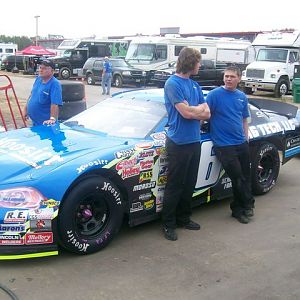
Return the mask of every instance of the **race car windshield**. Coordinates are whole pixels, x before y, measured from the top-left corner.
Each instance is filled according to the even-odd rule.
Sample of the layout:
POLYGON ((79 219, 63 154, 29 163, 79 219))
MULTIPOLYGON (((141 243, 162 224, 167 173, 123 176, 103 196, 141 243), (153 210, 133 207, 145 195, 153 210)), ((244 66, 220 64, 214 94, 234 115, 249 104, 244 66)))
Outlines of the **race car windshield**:
POLYGON ((110 98, 101 102, 96 105, 64 122, 65 125, 71 127, 77 127, 79 123, 81 127, 88 129, 105 133, 110 136, 133 138, 145 138, 157 125, 163 118, 166 114, 164 103, 160 102, 138 99, 126 99, 110 98))

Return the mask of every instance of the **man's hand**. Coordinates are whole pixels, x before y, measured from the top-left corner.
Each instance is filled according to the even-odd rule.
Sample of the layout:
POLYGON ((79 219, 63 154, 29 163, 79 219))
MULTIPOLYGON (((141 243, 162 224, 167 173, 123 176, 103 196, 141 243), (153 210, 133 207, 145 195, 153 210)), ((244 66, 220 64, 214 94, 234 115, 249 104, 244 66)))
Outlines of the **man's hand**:
POLYGON ((43 123, 43 125, 52 125, 56 123, 56 119, 52 117, 48 120, 45 120, 43 123))

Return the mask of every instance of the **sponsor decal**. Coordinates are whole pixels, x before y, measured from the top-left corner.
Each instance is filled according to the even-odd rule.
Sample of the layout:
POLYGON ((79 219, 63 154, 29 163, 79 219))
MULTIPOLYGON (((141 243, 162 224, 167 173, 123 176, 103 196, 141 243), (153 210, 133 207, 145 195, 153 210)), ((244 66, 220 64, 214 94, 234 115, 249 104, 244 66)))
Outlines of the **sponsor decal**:
POLYGON ((154 181, 152 181, 148 183, 138 184, 140 185, 135 185, 133 188, 133 192, 147 189, 154 188, 156 186, 156 182, 154 181))
POLYGON ((261 124, 253 126, 249 126, 249 137, 252 138, 256 138, 260 136, 264 136, 282 132, 291 130, 295 130, 295 125, 293 121, 294 120, 286 120, 282 121, 278 121, 261 124))
POLYGON ((158 185, 165 185, 167 182, 167 176, 159 176, 158 179, 158 185))
POLYGON ((133 166, 135 167, 127 168, 122 170, 122 179, 124 179, 135 176, 139 175, 140 171, 140 170, 139 166, 133 166))
POLYGON ((289 149, 300 146, 300 136, 296 136, 298 137, 295 137, 287 139, 286 145, 286 149, 289 149))
POLYGON ((56 162, 58 159, 58 155, 51 152, 49 147, 46 147, 39 149, 33 146, 29 146, 23 143, 20 143, 20 139, 10 138, 5 137, 0 139, 0 153, 4 153, 37 169, 43 167, 36 163, 44 160, 48 162, 53 158, 56 162))
POLYGON ((53 233, 51 232, 44 232, 40 233, 27 233, 25 236, 25 243, 26 245, 39 244, 48 244, 53 243, 53 233))
POLYGON ((228 177, 224 177, 226 178, 222 178, 221 184, 224 186, 224 190, 232 187, 232 182, 230 178, 228 177))
POLYGON ((54 209, 52 208, 46 208, 44 209, 37 209, 33 211, 29 211, 29 220, 46 219, 47 219, 51 220, 54 213, 54 209))
POLYGON ((133 159, 124 160, 117 163, 116 168, 117 171, 127 168, 130 168, 136 165, 137 163, 137 158, 131 158, 133 159))
POLYGON ((120 205, 121 205, 121 202, 120 193, 113 188, 109 182, 104 182, 104 184, 102 188, 101 189, 101 190, 110 192, 113 196, 115 199, 117 204, 120 205))
POLYGON ((45 200, 41 201, 41 205, 44 206, 46 206, 48 208, 57 208, 59 206, 60 202, 53 199, 48 199, 50 200, 45 200))
POLYGON ((152 171, 147 171, 145 172, 141 172, 140 174, 139 181, 140 183, 144 181, 151 180, 152 176, 152 171))
POLYGON ((148 160, 144 160, 140 161, 140 170, 147 170, 152 168, 154 163, 153 159, 146 159, 148 160))
POLYGON ((163 132, 158 132, 160 133, 156 133, 149 135, 155 140, 165 140, 166 138, 166 134, 163 132))
POLYGON ((130 213, 137 212, 137 211, 141 211, 143 210, 143 206, 141 202, 135 202, 137 203, 132 203, 130 210, 130 213))
POLYGON ((0 232, 22 232, 26 231, 26 229, 25 225, 17 224, 19 225, 15 224, 0 224, 0 232))
POLYGON ((153 146, 157 147, 158 146, 165 146, 165 140, 154 140, 153 142, 153 146))
POLYGON ((148 151, 143 151, 138 154, 138 159, 144 159, 142 158, 153 157, 155 153, 155 152, 154 150, 146 150, 148 151))
POLYGON ((35 232, 47 231, 51 231, 52 229, 52 227, 51 220, 47 219, 43 220, 44 219, 40 219, 36 220, 30 220, 30 231, 35 232))
POLYGON ((152 193, 145 193, 147 194, 142 194, 139 196, 139 200, 144 201, 148 200, 152 198, 152 193))
POLYGON ((82 173, 84 171, 88 168, 95 166, 102 166, 108 164, 108 160, 101 159, 97 159, 95 160, 82 165, 78 168, 76 169, 78 174, 82 173))
POLYGON ((153 200, 149 200, 144 202, 144 206, 145 210, 151 210, 154 206, 154 200, 152 199, 153 200))
POLYGON ((5 235, 0 235, 0 240, 20 240, 21 236, 20 238, 20 235, 16 234, 9 234, 5 235))
POLYGON ((167 156, 165 155, 161 155, 159 158, 159 165, 162 166, 166 165, 168 163, 167 158, 167 156))
POLYGON ((156 201, 156 212, 160 212, 162 210, 163 206, 163 204, 164 192, 160 192, 157 194, 156 201))
POLYGON ((118 159, 125 158, 127 158, 133 155, 135 151, 135 149, 133 148, 125 150, 123 150, 119 151, 115 153, 115 157, 118 159))
POLYGON ((68 239, 69 237, 68 242, 72 244, 81 252, 86 252, 87 248, 91 245, 90 244, 83 242, 78 241, 75 237, 72 230, 68 230, 70 231, 67 231, 68 239))
POLYGON ((0 240, 0 245, 24 245, 24 240, 22 239, 18 240, 0 240))
POLYGON ((4 223, 22 223, 26 222, 28 214, 28 211, 26 210, 17 210, 13 211, 8 211, 5 215, 4 219, 4 223))
POLYGON ((157 155, 161 155, 166 154, 166 148, 164 147, 159 147, 161 148, 156 148, 156 150, 155 150, 157 155))
POLYGON ((163 176, 167 175, 168 169, 169 168, 165 165, 161 166, 160 165, 159 172, 159 176, 163 176))
POLYGON ((149 149, 153 147, 153 143, 151 142, 146 142, 142 143, 139 143, 135 145, 135 149, 137 150, 142 149, 149 149))

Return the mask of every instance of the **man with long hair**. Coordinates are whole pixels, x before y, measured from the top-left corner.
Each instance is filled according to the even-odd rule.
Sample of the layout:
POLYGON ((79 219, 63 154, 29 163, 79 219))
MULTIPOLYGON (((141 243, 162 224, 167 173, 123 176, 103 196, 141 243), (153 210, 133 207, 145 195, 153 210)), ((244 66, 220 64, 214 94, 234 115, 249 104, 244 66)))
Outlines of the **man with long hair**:
POLYGON ((176 225, 191 230, 199 230, 201 226, 191 220, 191 208, 192 196, 196 183, 201 150, 200 145, 200 121, 208 119, 210 115, 209 107, 205 102, 201 88, 196 82, 190 79, 190 75, 196 75, 199 70, 201 58, 201 54, 198 50, 190 48, 183 48, 180 52, 177 62, 176 73, 169 78, 165 84, 164 93, 165 103, 168 114, 168 123, 169 127, 167 133, 166 147, 168 160, 168 178, 165 190, 162 214, 163 227, 163 231, 165 238, 172 241, 177 240, 176 225))

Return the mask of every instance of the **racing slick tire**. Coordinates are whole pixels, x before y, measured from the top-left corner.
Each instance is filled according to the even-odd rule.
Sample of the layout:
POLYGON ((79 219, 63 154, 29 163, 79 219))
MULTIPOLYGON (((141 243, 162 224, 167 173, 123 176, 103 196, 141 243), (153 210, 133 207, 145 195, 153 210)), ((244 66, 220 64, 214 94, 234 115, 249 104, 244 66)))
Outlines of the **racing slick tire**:
POLYGON ((58 216, 58 234, 60 245, 69 251, 78 254, 90 254, 98 251, 108 245, 108 244, 118 232, 122 224, 124 214, 122 197, 118 188, 114 183, 107 179, 99 176, 91 176, 85 178, 76 185, 71 190, 61 205, 58 216))
POLYGON ((254 195, 261 195, 266 193, 270 191, 275 185, 279 174, 280 164, 280 160, 277 147, 274 144, 267 142, 263 143, 260 143, 252 154, 251 164, 252 184, 252 191, 254 195))

